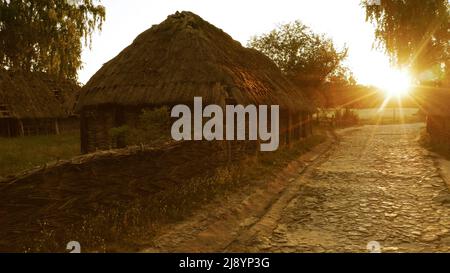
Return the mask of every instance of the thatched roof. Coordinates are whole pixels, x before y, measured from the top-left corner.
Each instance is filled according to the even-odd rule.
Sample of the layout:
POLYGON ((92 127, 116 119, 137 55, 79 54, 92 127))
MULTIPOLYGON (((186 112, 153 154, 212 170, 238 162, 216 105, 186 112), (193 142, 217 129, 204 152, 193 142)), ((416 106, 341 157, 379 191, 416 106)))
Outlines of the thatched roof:
POLYGON ((225 105, 227 97, 243 105, 253 104, 280 105, 281 108, 297 111, 313 110, 304 95, 286 79, 278 68, 268 57, 253 49, 245 48, 227 34, 191 12, 177 12, 158 25, 152 27, 138 36, 131 45, 126 48, 117 56, 105 64, 89 81, 82 90, 77 110, 81 110, 83 107, 109 104, 130 105, 157 105, 192 104, 194 96, 202 96, 204 104, 214 104, 225 105))
POLYGON ((57 79, 44 73, 32 72, 13 72, 4 70, 0 70, 0 111, 1 109, 0 118, 10 117, 22 119, 27 118, 60 118, 69 116, 73 114, 75 101, 79 91, 80 87, 76 84, 70 81, 66 80, 57 79))

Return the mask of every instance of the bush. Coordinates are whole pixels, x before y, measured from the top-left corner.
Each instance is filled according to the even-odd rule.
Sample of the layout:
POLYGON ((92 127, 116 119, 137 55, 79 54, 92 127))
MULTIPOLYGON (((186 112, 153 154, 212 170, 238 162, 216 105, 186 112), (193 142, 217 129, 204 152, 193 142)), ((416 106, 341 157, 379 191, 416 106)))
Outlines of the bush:
POLYGON ((141 114, 136 128, 131 128, 129 136, 129 144, 145 144, 154 145, 161 144, 170 140, 170 119, 168 107, 164 107, 148 110, 144 109, 141 114))
POLYGON ((129 133, 129 127, 125 125, 122 126, 113 128, 109 130, 109 135, 110 135, 112 139, 112 143, 117 143, 117 147, 121 147, 124 146, 125 141, 126 143, 127 136, 129 133))
POLYGON ((159 107, 161 108, 149 109, 144 109, 140 115, 137 124, 133 127, 126 125, 115 127, 109 130, 109 134, 114 142, 111 143, 116 143, 117 148, 123 147, 127 145, 141 145, 139 144, 156 145, 161 144, 170 140, 170 119, 169 112, 167 107, 159 107))

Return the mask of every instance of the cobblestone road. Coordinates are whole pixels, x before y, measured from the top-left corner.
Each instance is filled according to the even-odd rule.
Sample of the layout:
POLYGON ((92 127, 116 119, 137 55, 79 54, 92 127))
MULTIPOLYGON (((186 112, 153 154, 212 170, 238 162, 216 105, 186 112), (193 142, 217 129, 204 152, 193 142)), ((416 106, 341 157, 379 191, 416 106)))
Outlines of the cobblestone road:
POLYGON ((243 244, 236 242, 228 249, 232 251, 279 252, 366 252, 368 241, 379 241, 384 252, 450 252, 450 206, 449 189, 439 174, 432 157, 418 143, 417 139, 423 124, 401 125, 366 126, 343 133, 340 143, 331 151, 327 160, 313 166, 304 177, 300 190, 281 212, 274 229, 267 233, 258 233, 243 244))

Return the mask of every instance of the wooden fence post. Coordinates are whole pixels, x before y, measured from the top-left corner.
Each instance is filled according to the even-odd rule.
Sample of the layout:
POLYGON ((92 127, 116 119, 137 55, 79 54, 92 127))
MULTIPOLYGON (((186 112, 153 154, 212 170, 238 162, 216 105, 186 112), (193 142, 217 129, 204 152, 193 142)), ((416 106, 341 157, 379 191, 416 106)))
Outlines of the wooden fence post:
POLYGON ((20 136, 24 136, 25 135, 24 131, 24 127, 23 123, 21 119, 18 120, 19 124, 19 130, 20 136))
POLYGON ((55 131, 56 135, 59 135, 60 133, 59 125, 58 120, 56 117, 55 122, 55 131))

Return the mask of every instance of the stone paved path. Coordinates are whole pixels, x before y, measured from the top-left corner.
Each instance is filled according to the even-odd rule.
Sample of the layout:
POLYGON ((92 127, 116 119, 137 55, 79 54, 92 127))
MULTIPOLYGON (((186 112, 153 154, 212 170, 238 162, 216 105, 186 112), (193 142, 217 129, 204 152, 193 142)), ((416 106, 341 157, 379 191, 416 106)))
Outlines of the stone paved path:
POLYGON ((258 232, 249 239, 235 242, 225 251, 280 252, 366 252, 368 241, 377 241, 381 244, 383 252, 450 252, 450 206, 449 189, 439 174, 432 157, 418 143, 417 139, 424 124, 366 126, 344 133, 340 142, 330 153, 328 159, 312 167, 304 176, 301 188, 281 211, 274 227, 268 232, 258 232))

